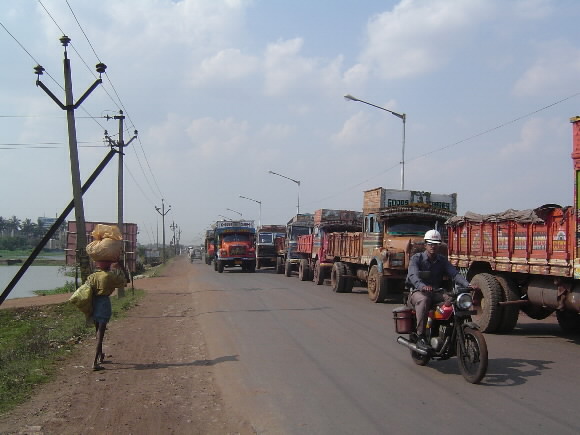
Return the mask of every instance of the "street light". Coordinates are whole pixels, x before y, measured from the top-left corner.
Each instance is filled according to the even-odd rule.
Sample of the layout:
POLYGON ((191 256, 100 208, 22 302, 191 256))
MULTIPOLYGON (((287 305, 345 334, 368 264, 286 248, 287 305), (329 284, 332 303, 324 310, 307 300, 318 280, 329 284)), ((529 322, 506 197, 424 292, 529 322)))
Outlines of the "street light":
POLYGON ((253 201, 259 204, 259 220, 258 227, 261 227, 261 223, 262 207, 262 202, 258 200, 247 197, 240 195, 238 196, 241 198, 246 199, 252 201, 253 201))
POLYGON ((226 208, 226 210, 234 212, 240 215, 240 217, 242 217, 242 213, 241 213, 238 211, 234 210, 230 208, 226 208))
POLYGON ((404 190, 404 177, 405 147, 406 125, 406 114, 401 114, 393 111, 357 98, 349 94, 344 95, 344 99, 360 102, 388 112, 397 117, 401 119, 403 123, 402 145, 401 168, 401 190, 404 190))
POLYGON ((296 180, 293 179, 278 173, 274 172, 270 170, 269 173, 275 175, 285 178, 297 184, 298 186, 298 193, 297 210, 297 214, 300 214, 300 204, 299 199, 300 185, 300 181, 296 180))

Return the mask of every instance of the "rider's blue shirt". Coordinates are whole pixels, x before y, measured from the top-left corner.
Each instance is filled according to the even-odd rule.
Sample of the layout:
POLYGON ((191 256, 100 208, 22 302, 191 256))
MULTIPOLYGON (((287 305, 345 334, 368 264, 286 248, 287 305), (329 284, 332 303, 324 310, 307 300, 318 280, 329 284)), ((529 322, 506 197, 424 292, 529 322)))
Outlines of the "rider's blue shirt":
POLYGON ((431 285, 434 288, 440 288, 444 277, 446 275, 460 285, 466 287, 470 284, 444 256, 438 253, 433 261, 429 259, 427 252, 423 251, 412 256, 409 265, 407 277, 407 282, 412 285, 412 292, 420 290, 425 286, 431 285), (430 274, 429 278, 419 279, 419 272, 424 272, 429 270, 430 274))

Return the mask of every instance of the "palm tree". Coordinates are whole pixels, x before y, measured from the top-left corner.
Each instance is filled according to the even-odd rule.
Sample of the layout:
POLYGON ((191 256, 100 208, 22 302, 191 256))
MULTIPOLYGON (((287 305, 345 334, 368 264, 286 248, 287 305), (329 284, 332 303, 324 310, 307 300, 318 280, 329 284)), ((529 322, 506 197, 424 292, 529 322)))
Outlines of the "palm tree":
POLYGON ((35 231, 37 226, 38 225, 30 220, 32 219, 26 218, 21 224, 21 231, 24 236, 29 240, 35 235, 35 231))
POLYGON ((0 237, 4 236, 4 232, 6 228, 7 221, 1 216, 0 217, 0 237))
POLYGON ((6 226, 9 231, 10 229, 11 237, 15 237, 15 231, 19 231, 20 229, 21 221, 16 216, 12 216, 7 222, 6 226))

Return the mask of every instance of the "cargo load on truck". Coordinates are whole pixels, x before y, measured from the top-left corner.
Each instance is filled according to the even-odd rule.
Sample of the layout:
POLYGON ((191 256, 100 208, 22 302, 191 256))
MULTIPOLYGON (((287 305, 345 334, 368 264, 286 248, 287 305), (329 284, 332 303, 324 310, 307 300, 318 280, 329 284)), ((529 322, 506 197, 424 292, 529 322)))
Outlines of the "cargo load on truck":
POLYGON ((214 247, 215 251, 214 260, 214 270, 222 274, 224 269, 239 266, 241 267, 242 271, 251 272, 255 272, 256 267, 255 244, 255 230, 253 221, 243 221, 245 220, 231 221, 216 221, 214 232, 214 247))
POLYGON ((369 299, 374 302, 384 302, 387 298, 398 297, 404 293, 404 283, 410 258, 415 253, 424 250, 424 233, 431 229, 442 230, 445 221, 456 214, 457 206, 457 194, 437 194, 429 192, 419 191, 387 189, 380 187, 363 192, 363 223, 361 232, 329 233, 327 255, 334 257, 331 273, 331 286, 335 292, 351 292, 355 279, 368 288, 369 299))
POLYGON ((549 204, 530 210, 508 210, 504 212, 483 215, 469 212, 448 220, 449 260, 463 272, 478 289, 474 293, 474 300, 478 313, 474 319, 485 333, 508 333, 516 326, 520 310, 533 319, 540 320, 555 312, 558 321, 564 332, 580 332, 580 292, 578 284, 580 277, 580 248, 578 236, 580 232, 580 221, 577 217, 580 210, 579 192, 580 170, 580 117, 571 118, 573 125, 573 159, 575 191, 573 207, 549 204))

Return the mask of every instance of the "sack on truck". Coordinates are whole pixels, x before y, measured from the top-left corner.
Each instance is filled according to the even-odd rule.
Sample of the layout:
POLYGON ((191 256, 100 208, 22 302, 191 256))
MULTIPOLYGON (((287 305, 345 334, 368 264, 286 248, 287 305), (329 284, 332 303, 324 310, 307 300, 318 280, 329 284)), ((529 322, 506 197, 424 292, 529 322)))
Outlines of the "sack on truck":
POLYGON ((91 234, 94 240, 87 245, 86 250, 87 253, 93 261, 115 261, 119 259, 123 248, 122 237, 118 227, 104 224, 97 224, 91 234))

